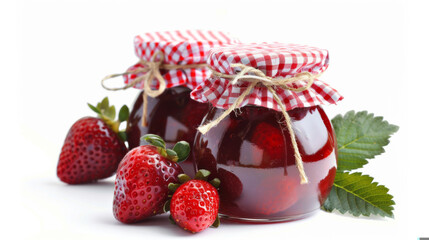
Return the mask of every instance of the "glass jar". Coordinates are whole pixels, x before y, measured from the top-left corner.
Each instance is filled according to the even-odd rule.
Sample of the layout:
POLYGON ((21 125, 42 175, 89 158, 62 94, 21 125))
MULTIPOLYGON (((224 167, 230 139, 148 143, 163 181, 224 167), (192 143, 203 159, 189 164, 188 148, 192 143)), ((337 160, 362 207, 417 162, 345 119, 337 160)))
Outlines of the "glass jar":
MULTIPOLYGON (((268 108, 248 105, 241 108, 237 111, 231 113, 205 135, 197 133, 194 146, 195 161, 198 169, 206 169, 214 173, 212 177, 218 177, 221 182, 219 190, 221 203, 219 212, 223 217, 238 221, 251 222, 279 222, 299 219, 307 216, 319 209, 327 197, 334 181, 336 169, 336 141, 332 125, 321 106, 298 108, 288 111, 294 131, 306 174, 309 180, 308 184, 300 184, 299 172, 296 166, 290 134, 286 127, 282 113, 268 108)), ((212 106, 201 124, 209 122, 219 117, 224 110, 212 106)))
MULTIPOLYGON (((141 136, 149 133, 159 135, 165 140, 167 148, 173 148, 174 144, 182 140, 186 141, 192 146, 196 133, 196 129, 207 112, 209 107, 208 103, 200 103, 191 99, 189 95, 191 90, 183 86, 176 86, 165 90, 161 95, 155 98, 148 97, 147 120, 147 127, 143 127, 141 123, 142 119, 143 104, 142 91, 138 96, 132 108, 127 126, 127 131, 128 141, 130 149, 139 146, 141 136)), ((196 171, 195 170, 192 151, 188 159, 180 164, 186 174, 193 176, 196 171)))
MULTIPOLYGON (((126 85, 125 89, 133 87, 147 90, 147 107, 145 117, 148 126, 142 127, 143 103, 143 90, 138 96, 132 108, 127 126, 127 134, 130 149, 140 145, 140 137, 149 133, 161 136, 165 141, 168 148, 172 148, 177 141, 185 140, 192 146, 197 127, 208 110, 208 104, 191 100, 190 95, 191 90, 197 86, 209 76, 210 71, 206 63, 209 49, 228 44, 233 44, 239 41, 222 31, 200 30, 182 30, 184 31, 149 32, 135 37, 134 42, 135 52, 140 61, 127 69, 126 74, 111 74, 107 78, 124 75, 126 85), (157 94, 149 94, 150 88, 157 94)), ((193 176, 195 172, 191 151, 189 159, 180 164, 186 174, 193 176)))

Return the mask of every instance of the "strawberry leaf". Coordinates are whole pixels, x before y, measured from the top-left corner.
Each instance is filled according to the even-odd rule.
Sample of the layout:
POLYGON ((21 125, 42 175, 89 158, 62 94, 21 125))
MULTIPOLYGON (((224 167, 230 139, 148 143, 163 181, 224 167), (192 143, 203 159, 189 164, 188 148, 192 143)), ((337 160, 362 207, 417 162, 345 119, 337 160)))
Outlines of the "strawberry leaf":
POLYGON ((165 213, 170 211, 171 199, 167 200, 163 206, 163 209, 164 213, 165 213))
POLYGON ((122 131, 120 131, 119 130, 118 135, 122 140, 123 141, 127 141, 127 136, 126 132, 122 131))
POLYGON ((202 180, 207 181, 208 176, 212 173, 211 172, 207 170, 203 169, 200 169, 196 174, 194 179, 202 180))
POLYGON ((123 105, 120 110, 118 116, 119 121, 122 122, 127 121, 129 117, 129 108, 125 105, 123 105))
POLYGON ((165 149, 166 147, 164 140, 159 136, 154 134, 147 134, 142 137, 141 138, 150 144, 165 149))
POLYGON ((106 97, 96 106, 101 110, 107 110, 109 106, 109 102, 108 97, 106 97))
POLYGON ((330 212, 337 210, 343 214, 347 212, 355 216, 370 216, 371 214, 390 217, 393 218, 393 206, 395 203, 392 195, 388 194, 389 189, 382 185, 380 185, 376 182, 373 182, 373 178, 358 172, 354 173, 345 173, 337 172, 335 179, 334 184, 330 193, 322 208, 324 210, 330 212))
POLYGON ((165 143, 163 141, 155 140, 151 140, 149 141, 148 141, 151 145, 162 148, 163 149, 165 149, 165 143))
POLYGON ((211 180, 210 183, 210 184, 216 188, 217 190, 219 188, 220 184, 220 179, 219 178, 215 178, 211 180))
POLYGON ((184 183, 188 181, 192 180, 188 175, 184 174, 179 174, 178 177, 179 183, 183 184, 184 183))
POLYGON ((87 103, 90 109, 97 113, 97 114, 101 114, 100 110, 96 107, 88 103, 87 103))
POLYGON ((104 114, 105 116, 113 121, 114 121, 114 120, 116 116, 116 110, 114 106, 112 105, 113 106, 109 106, 104 112, 104 114))
POLYGON ((215 221, 211 226, 211 227, 216 228, 218 228, 220 225, 220 220, 218 215, 215 221))
MULTIPOLYGON (((102 101, 97 104, 96 107, 88 103, 88 105, 91 109, 97 113, 99 118, 103 120, 111 129, 119 135, 121 139, 125 141, 126 137, 123 133, 119 133, 119 127, 121 122, 119 120, 115 120, 116 115, 116 111, 115 106, 109 106, 109 102, 108 97, 104 97, 102 101)), ((125 110, 122 110, 124 107, 121 108, 122 111, 126 111, 129 109, 125 110)))
POLYGON ((178 158, 178 162, 180 162, 185 161, 188 157, 190 153, 190 144, 185 141, 179 141, 178 144, 177 142, 173 148, 173 149, 177 154, 178 158))
POLYGON ((168 184, 168 191, 169 189, 170 193, 174 193, 177 189, 178 188, 180 187, 180 184, 172 183, 172 182, 168 184))
POLYGON ((176 161, 178 160, 177 153, 174 151, 170 149, 166 149, 166 151, 168 158, 172 160, 172 161, 176 161))
POLYGON ((338 172, 348 171, 360 168, 368 163, 367 159, 371 159, 384 152, 384 148, 389 142, 390 136, 398 130, 398 126, 390 124, 381 117, 374 117, 374 114, 369 114, 365 111, 355 113, 354 111, 349 111, 344 116, 338 115, 331 120, 334 127, 336 135, 338 147, 338 172))

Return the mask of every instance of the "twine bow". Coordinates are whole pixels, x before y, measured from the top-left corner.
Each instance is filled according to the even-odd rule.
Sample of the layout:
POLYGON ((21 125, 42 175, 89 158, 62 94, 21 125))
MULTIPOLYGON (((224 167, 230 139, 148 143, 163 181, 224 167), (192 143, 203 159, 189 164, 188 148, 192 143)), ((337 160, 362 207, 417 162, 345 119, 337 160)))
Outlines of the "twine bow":
POLYGON ((141 60, 138 62, 145 67, 139 67, 133 70, 118 74, 111 74, 105 77, 101 80, 101 84, 103 88, 110 91, 125 90, 129 88, 133 87, 139 83, 142 82, 144 86, 143 97, 143 105, 142 122, 142 126, 147 127, 147 100, 148 96, 154 98, 159 96, 165 91, 166 87, 166 82, 159 70, 170 70, 183 69, 200 68, 207 67, 207 64, 193 64, 181 65, 167 64, 163 63, 164 61, 164 54, 160 51, 156 51, 149 61, 141 60), (111 88, 106 86, 105 83, 106 80, 129 74, 137 74, 140 73, 144 73, 144 74, 134 79, 133 81, 122 87, 116 88, 111 88), (157 80, 159 84, 159 89, 152 89, 151 86, 153 80, 157 80))
POLYGON ((198 127, 198 129, 202 134, 206 134, 210 129, 214 127, 234 110, 240 106, 246 96, 248 96, 254 87, 258 84, 265 86, 272 94, 274 99, 279 105, 285 119, 286 126, 289 131, 294 152, 295 161, 300 174, 301 184, 308 184, 308 179, 304 170, 303 164, 296 140, 290 117, 287 112, 285 106, 280 98, 277 94, 274 88, 278 87, 295 92, 301 92, 310 88, 316 78, 318 78, 321 74, 314 75, 308 72, 298 73, 294 77, 286 78, 274 78, 267 76, 260 70, 243 64, 231 64, 232 68, 237 67, 242 69, 238 74, 224 74, 212 69, 212 76, 228 79, 232 79, 229 84, 236 85, 240 81, 244 81, 250 83, 246 89, 236 100, 233 104, 216 119, 202 126, 198 127), (299 81, 303 81, 307 83, 305 86, 296 88, 288 86, 292 83, 298 82, 299 81))

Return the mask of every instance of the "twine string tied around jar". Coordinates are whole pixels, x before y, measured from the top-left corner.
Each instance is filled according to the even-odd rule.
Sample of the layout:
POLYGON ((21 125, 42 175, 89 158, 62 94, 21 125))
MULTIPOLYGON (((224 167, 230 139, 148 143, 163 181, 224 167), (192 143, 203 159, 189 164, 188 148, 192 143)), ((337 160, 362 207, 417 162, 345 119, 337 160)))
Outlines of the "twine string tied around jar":
POLYGON ((239 108, 245 97, 249 95, 254 88, 259 84, 265 87, 272 93, 274 101, 276 101, 285 119, 285 124, 290 134, 292 144, 294 151, 294 157, 300 176, 301 184, 308 184, 308 179, 304 170, 303 162, 299 151, 290 117, 287 112, 286 107, 274 89, 278 87, 283 89, 295 92, 301 92, 310 88, 316 78, 320 77, 321 74, 312 74, 308 72, 296 73, 294 77, 284 78, 275 78, 265 75, 261 70, 242 64, 237 63, 229 65, 233 68, 237 67, 242 70, 236 74, 225 74, 212 69, 212 76, 218 77, 231 80, 229 84, 236 85, 239 81, 251 83, 247 87, 232 104, 229 108, 222 113, 218 118, 202 126, 198 127, 198 129, 202 134, 206 134, 210 129, 214 127, 235 109, 239 108), (289 85, 299 81, 307 82, 305 86, 295 88, 289 85))
POLYGON ((147 102, 148 96, 154 98, 159 96, 165 91, 166 87, 166 81, 161 74, 160 70, 194 69, 207 67, 207 64, 190 64, 182 65, 168 64, 164 63, 164 54, 160 51, 156 51, 149 61, 141 59, 138 63, 144 67, 139 67, 133 70, 122 73, 116 74, 112 74, 108 75, 101 80, 101 84, 104 89, 112 91, 123 90, 136 86, 139 83, 143 83, 143 103, 142 122, 142 126, 147 127, 147 102), (138 74, 140 73, 145 73, 138 77, 137 77, 129 83, 122 87, 114 88, 106 86, 105 82, 110 79, 130 74, 138 74), (157 80, 159 85, 158 89, 152 89, 151 87, 153 80, 157 80))

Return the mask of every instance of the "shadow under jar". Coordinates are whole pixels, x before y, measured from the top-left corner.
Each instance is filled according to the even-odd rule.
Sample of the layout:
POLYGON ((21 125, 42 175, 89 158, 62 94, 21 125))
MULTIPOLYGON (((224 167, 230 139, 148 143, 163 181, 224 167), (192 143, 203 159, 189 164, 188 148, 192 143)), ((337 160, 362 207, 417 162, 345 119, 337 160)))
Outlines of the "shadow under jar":
MULTIPOLYGON (((196 133, 196 129, 207 112, 209 107, 208 103, 200 103, 191 99, 189 95, 191 90, 183 86, 174 87, 166 89, 161 95, 155 98, 148 97, 147 118, 147 127, 143 127, 141 123, 142 119, 143 103, 143 91, 138 95, 130 114, 129 120, 127 124, 127 131, 128 141, 130 149, 139 146, 141 142, 140 138, 146 134, 155 134, 161 136, 165 141, 167 148, 172 149, 175 144, 179 141, 186 141, 192 146, 196 133)), ((183 169, 185 173, 192 176, 196 173, 195 169, 192 150, 187 161, 179 163, 183 169)))
MULTIPOLYGON (((337 155, 335 135, 330 121, 321 106, 298 108, 288 111, 295 134, 298 146, 303 162, 305 172, 309 180, 308 184, 301 184, 299 172, 296 166, 290 134, 285 125, 282 113, 274 110, 262 107, 249 105, 232 112, 217 125, 204 135, 197 133, 194 146, 195 161, 198 169, 206 169, 214 173, 212 177, 218 177, 221 182, 219 190, 221 200, 219 213, 224 217, 235 221, 252 222, 280 222, 304 218, 320 208, 330 192, 335 176, 337 155)), ((224 110, 212 106, 201 124, 207 123, 219 117, 224 110)))

